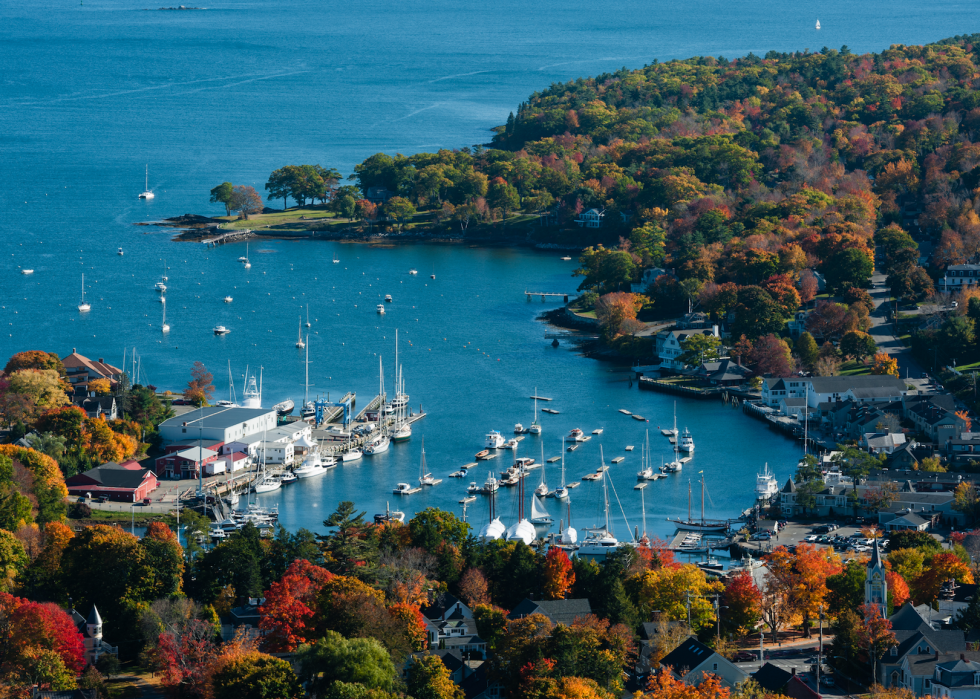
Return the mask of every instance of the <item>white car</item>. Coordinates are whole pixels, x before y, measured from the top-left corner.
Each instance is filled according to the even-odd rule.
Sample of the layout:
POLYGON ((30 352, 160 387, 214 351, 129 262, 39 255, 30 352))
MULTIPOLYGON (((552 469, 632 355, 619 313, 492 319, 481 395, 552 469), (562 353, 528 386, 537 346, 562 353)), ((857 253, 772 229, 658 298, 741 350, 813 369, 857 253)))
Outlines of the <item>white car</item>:
POLYGON ((817 535, 810 535, 806 537, 805 537, 804 541, 809 543, 813 543, 817 541, 817 535))

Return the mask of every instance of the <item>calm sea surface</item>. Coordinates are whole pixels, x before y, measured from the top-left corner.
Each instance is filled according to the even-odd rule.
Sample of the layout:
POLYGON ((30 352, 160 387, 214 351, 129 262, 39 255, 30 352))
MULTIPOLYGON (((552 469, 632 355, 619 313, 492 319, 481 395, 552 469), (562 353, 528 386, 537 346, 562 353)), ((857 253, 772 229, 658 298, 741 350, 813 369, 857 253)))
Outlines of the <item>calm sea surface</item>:
MULTIPOLYGON (((378 357, 383 355, 390 389, 396 327, 411 403, 429 412, 409 444, 262 498, 281 505, 283 524, 316 528, 340 499, 353 499, 371 515, 388 502, 410 513, 431 505, 457 510, 466 482, 454 479, 398 503, 390 488, 417 477, 422 435, 430 469, 442 477, 473 458, 489 428, 510 432, 515 422, 530 422, 534 387, 561 415, 543 415, 544 436, 523 441, 521 453, 557 455, 561 436, 574 427, 605 430, 565 460, 570 481, 599 466, 599 451, 627 459, 610 470, 620 499, 611 513, 620 535, 640 522, 640 500, 633 490, 644 426, 616 411, 621 407, 649 417, 654 459, 670 454, 656 427, 671 423, 673 399, 629 388, 624 374, 545 341, 537 313, 552 306, 524 300, 525 287, 573 291, 572 266, 553 253, 421 246, 390 248, 279 241, 252 243, 250 271, 237 264, 241 245, 208 250, 198 245, 172 243, 168 233, 130 225, 186 212, 219 213, 206 192, 224 179, 261 188, 270 170, 291 163, 317 163, 347 172, 375 151, 408 153, 482 143, 532 91, 577 77, 691 55, 737 55, 849 45, 852 51, 880 50, 893 43, 921 43, 980 30, 980 5, 964 2, 795 2, 536 2, 452 3, 439 0, 347 3, 198 1, 209 9, 191 12, 142 11, 159 0, 0 3, 0 329, 0 357, 28 348, 79 352, 120 364, 126 347, 138 349, 144 382, 180 390, 195 359, 208 364, 224 397, 229 361, 238 384, 246 366, 263 366, 266 404, 303 395, 303 354, 293 348, 299 317, 309 304, 312 392, 337 396, 354 389, 363 400, 377 389, 378 357), (159 333, 162 306, 150 287, 168 267, 168 338, 159 333), (81 318, 76 310, 83 272, 92 312, 81 318), (156 200, 138 201, 145 163, 156 200), (389 292, 395 299, 382 319, 373 308, 389 292), (220 322, 233 331, 215 339, 209 329, 220 322)), ((785 479, 800 447, 718 402, 677 401, 678 422, 693 431, 698 451, 684 474, 648 486, 648 529, 666 535, 665 517, 686 512, 688 482, 703 470, 709 486, 708 516, 731 516, 750 503, 756 473, 766 461, 785 479)), ((573 525, 590 526, 600 516, 598 484, 584 483, 573 495, 573 525)), ((514 492, 504 492, 498 508, 508 523, 517 515, 514 492)), ((487 518, 480 500, 469 511, 477 527, 487 518)), ((546 477, 553 487, 561 476, 551 467, 546 477)), ((474 475, 484 479, 491 462, 474 475)))

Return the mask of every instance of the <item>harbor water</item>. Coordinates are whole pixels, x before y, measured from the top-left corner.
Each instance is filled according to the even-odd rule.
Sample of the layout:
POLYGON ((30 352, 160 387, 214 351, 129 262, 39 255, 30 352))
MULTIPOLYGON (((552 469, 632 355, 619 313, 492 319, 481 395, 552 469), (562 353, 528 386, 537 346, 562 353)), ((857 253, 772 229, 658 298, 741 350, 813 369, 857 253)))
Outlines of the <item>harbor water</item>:
MULTIPOLYGON (((410 442, 262 498, 263 504, 279 503, 283 525, 317 529, 340 500, 352 499, 370 515, 390 505, 409 514, 430 505, 458 511, 467 484, 506 464, 504 458, 481 464, 467 480, 445 478, 481 450, 486 431, 531 422, 534 387, 560 415, 539 415, 545 433, 522 441, 520 455, 553 457, 570 428, 605 430, 566 458, 568 481, 598 468, 600 444, 607 459, 627 457, 609 471, 619 497, 611 512, 618 535, 640 524, 640 501, 633 487, 645 428, 650 427, 654 464, 671 453, 656 428, 671 423, 674 398, 629 387, 626 373, 577 354, 569 342, 553 349, 537 316, 554 304, 525 300, 524 290, 574 291, 573 266, 554 252, 439 246, 367 246, 308 241, 261 241, 250 244, 251 270, 237 262, 245 247, 173 243, 169 232, 131 225, 185 213, 220 214, 222 207, 208 203, 208 190, 225 180, 262 189, 270 171, 287 164, 316 163, 350 173, 356 164, 377 151, 409 153, 483 143, 527 95, 554 82, 675 58, 849 46, 852 51, 880 50, 893 43, 921 43, 976 30, 980 6, 948 0, 931 3, 761 2, 737 6, 717 0, 681 4, 614 0, 599 14, 586 2, 531 4, 508 0, 488 6, 429 0, 398 4, 370 1, 327 6, 300 2, 209 2, 207 10, 147 11, 136 0, 83 0, 79 3, 0 3, 0 157, 0 357, 33 347, 66 354, 72 350, 116 364, 138 352, 141 381, 179 392, 197 359, 214 373, 218 399, 226 397, 229 360, 239 390, 244 369, 262 367, 266 403, 302 398, 305 354, 295 348, 297 325, 309 305, 311 392, 336 398, 353 389, 362 401, 376 393, 378 356, 383 356, 390 390, 397 327, 411 407, 427 411, 410 442), (391 488, 417 479, 423 434, 429 468, 444 483, 400 500, 391 488), (166 269, 168 336, 160 334, 162 305, 152 287, 166 269), (138 201, 146 164, 155 200, 138 201), (90 313, 77 312, 83 273, 90 313), (383 318, 374 310, 385 294, 394 296, 383 318), (618 412, 621 407, 649 418, 648 426, 618 412), (232 331, 219 339, 210 330, 219 323, 232 331)), ((677 399, 678 426, 691 428, 697 447, 683 473, 650 484, 646 491, 648 531, 667 535, 666 517, 687 514, 688 484, 705 472, 708 517, 732 517, 752 502, 756 472, 768 462, 782 481, 790 474, 802 447, 720 402, 677 399)), ((580 529, 599 520, 600 482, 585 482, 572 493, 572 521, 580 529)), ((515 492, 503 490, 497 508, 508 524, 516 517, 515 492)), ((468 511, 477 527, 487 515, 482 497, 468 511)), ((554 488, 561 474, 550 464, 546 479, 554 488)), ((549 503, 556 521, 565 514, 549 503)))

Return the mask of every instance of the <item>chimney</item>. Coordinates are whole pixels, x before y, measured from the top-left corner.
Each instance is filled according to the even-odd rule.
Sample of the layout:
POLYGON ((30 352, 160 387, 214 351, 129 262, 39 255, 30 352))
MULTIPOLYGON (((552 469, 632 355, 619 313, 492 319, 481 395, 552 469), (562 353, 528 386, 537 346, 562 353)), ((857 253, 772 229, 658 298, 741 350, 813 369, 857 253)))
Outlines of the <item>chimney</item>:
POLYGON ((960 657, 961 661, 966 661, 965 655, 964 653, 960 653, 960 657))
POLYGON ((791 673, 794 677, 796 674, 796 668, 795 666, 791 668, 791 673))
POLYGON ((73 346, 72 351, 73 354, 76 353, 76 347, 75 349, 73 346))
POLYGON ((104 358, 99 358, 98 361, 100 363, 104 363, 104 358))

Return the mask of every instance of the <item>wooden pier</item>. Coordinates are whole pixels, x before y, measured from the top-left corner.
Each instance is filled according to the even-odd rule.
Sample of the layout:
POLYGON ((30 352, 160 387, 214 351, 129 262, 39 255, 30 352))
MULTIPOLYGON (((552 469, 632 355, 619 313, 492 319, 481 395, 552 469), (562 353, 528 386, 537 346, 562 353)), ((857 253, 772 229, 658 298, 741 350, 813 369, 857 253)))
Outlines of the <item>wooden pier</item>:
POLYGON ((611 462, 614 464, 618 464, 622 462, 625 458, 626 457, 620 456, 612 459, 611 462))
POLYGON ((568 303, 570 294, 558 292, 533 292, 525 290, 526 297, 529 302, 533 296, 539 296, 543 302, 547 298, 556 297, 561 297, 565 303, 568 303))

